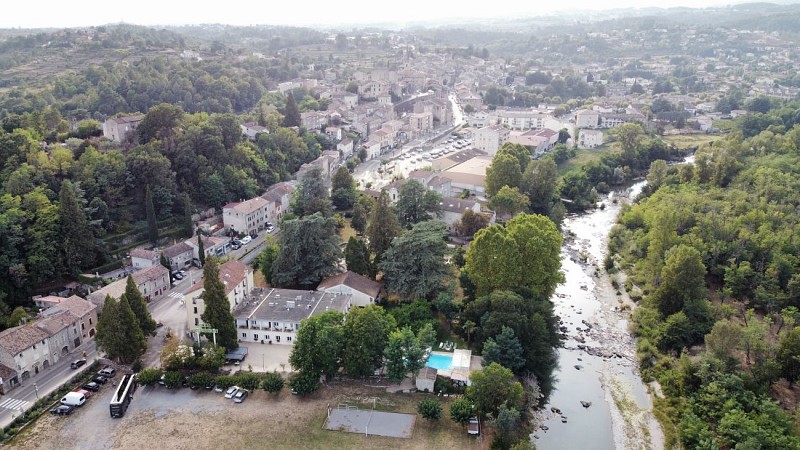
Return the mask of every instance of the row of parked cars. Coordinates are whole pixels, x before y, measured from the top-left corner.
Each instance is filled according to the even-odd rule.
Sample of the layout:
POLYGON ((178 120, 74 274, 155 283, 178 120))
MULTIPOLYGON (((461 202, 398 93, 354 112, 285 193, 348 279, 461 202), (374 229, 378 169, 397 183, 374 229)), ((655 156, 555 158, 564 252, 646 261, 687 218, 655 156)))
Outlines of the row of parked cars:
MULTIPOLYGON (((91 381, 78 388, 68 393, 60 400, 60 404, 49 411, 55 415, 70 415, 74 409, 85 404, 87 400, 112 378, 116 375, 115 369, 108 367, 103 367, 91 381)), ((70 367, 75 368, 80 367, 86 363, 86 359, 82 359, 73 362, 70 367)))
MULTIPOLYGON (((225 392, 224 398, 229 399, 233 399, 235 403, 242 403, 246 399, 250 392, 246 390, 237 386, 230 386, 225 392)), ((215 389, 216 392, 222 392, 222 388, 218 386, 215 389)))

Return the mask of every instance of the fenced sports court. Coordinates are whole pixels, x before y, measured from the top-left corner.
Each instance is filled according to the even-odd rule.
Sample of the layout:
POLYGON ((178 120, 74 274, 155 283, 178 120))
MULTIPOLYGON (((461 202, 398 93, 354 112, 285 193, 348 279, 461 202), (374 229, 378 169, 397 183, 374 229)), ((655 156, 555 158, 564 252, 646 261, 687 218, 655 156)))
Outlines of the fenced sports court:
POLYGON ((411 438, 416 417, 414 414, 395 413, 379 411, 372 409, 362 409, 346 404, 340 404, 335 407, 328 406, 328 415, 324 428, 329 430, 389 437, 406 438, 411 438))

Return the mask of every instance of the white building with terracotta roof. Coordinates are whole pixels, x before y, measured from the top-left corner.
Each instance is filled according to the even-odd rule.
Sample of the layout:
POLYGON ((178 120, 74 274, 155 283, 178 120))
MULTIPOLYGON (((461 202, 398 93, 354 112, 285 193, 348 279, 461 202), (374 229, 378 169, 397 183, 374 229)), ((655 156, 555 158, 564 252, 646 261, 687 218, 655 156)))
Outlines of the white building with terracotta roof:
POLYGON ((589 128, 594 129, 599 127, 600 123, 600 114, 598 111, 585 109, 581 109, 576 112, 575 119, 575 126, 579 128, 589 128))
POLYGON ((118 142, 124 140, 127 133, 137 128, 139 124, 143 119, 145 115, 133 115, 108 119, 102 125, 104 137, 113 141, 118 142))
POLYGON ((238 233, 255 234, 259 231, 265 228, 267 220, 267 201, 259 196, 255 198, 240 202, 234 202, 226 204, 223 208, 223 222, 226 229, 232 230, 238 233))
MULTIPOLYGON (((295 190, 295 186, 287 182, 279 182, 269 187, 265 193, 261 197, 267 201, 267 222, 274 224, 278 222, 289 209, 291 201, 292 194, 295 190)), ((351 143, 351 152, 352 150, 352 140, 351 143)))
POLYGON ((323 291, 331 293, 337 293, 348 294, 352 296, 352 306, 364 307, 375 303, 380 297, 383 285, 366 277, 351 271, 347 271, 328 278, 320 282, 316 291, 323 291))
MULTIPOLYGON (((137 287, 147 302, 148 302, 165 293, 170 289, 171 285, 170 275, 168 269, 159 264, 135 272, 131 275, 137 287)), ((106 296, 110 296, 118 300, 125 291, 127 280, 128 279, 124 278, 113 282, 106 286, 88 295, 87 299, 96 305, 100 311, 105 303, 106 296)))
POLYGON ((130 252, 132 267, 136 270, 155 265, 160 264, 160 253, 158 252, 141 248, 134 248, 130 252))
MULTIPOLYGON (((225 287, 225 292, 229 302, 231 311, 238 305, 248 299, 248 295, 254 289, 253 270, 251 267, 236 260, 232 260, 224 263, 219 266, 220 279, 225 287)), ((202 278, 192 286, 192 290, 186 294, 186 300, 187 324, 189 329, 197 327, 202 323, 201 317, 205 310, 205 304, 203 298, 204 289, 202 278)))

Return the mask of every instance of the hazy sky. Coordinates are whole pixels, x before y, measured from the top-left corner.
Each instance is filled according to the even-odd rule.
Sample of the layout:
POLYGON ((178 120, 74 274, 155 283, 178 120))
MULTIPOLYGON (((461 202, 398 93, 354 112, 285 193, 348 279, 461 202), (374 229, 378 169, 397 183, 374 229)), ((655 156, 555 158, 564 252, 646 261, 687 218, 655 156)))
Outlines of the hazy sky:
POLYGON ((396 2, 384 0, 343 0, 259 1, 245 0, 213 1, 139 0, 127 2, 118 2, 105 0, 6 0, 0 19, 0 28, 23 27, 68 27, 98 25, 121 22, 145 25, 219 23, 242 25, 265 24, 299 25, 320 24, 328 25, 379 22, 404 22, 408 21, 490 17, 527 16, 566 10, 593 10, 615 8, 656 6, 661 7, 684 6, 699 7, 729 4, 730 0, 562 0, 557 1, 527 0, 507 0, 498 2, 469 0, 400 0, 396 2))

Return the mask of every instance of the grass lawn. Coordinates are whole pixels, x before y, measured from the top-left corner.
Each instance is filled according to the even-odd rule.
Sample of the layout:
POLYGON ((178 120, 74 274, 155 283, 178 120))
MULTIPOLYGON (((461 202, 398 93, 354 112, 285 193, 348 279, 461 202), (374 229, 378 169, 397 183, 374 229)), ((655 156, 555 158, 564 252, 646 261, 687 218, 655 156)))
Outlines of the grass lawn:
POLYGON ((613 150, 609 144, 605 144, 601 146, 593 149, 577 149, 575 157, 569 159, 560 165, 558 167, 558 174, 561 175, 573 169, 578 169, 590 162, 595 161, 599 161, 602 156, 613 151, 613 150))

